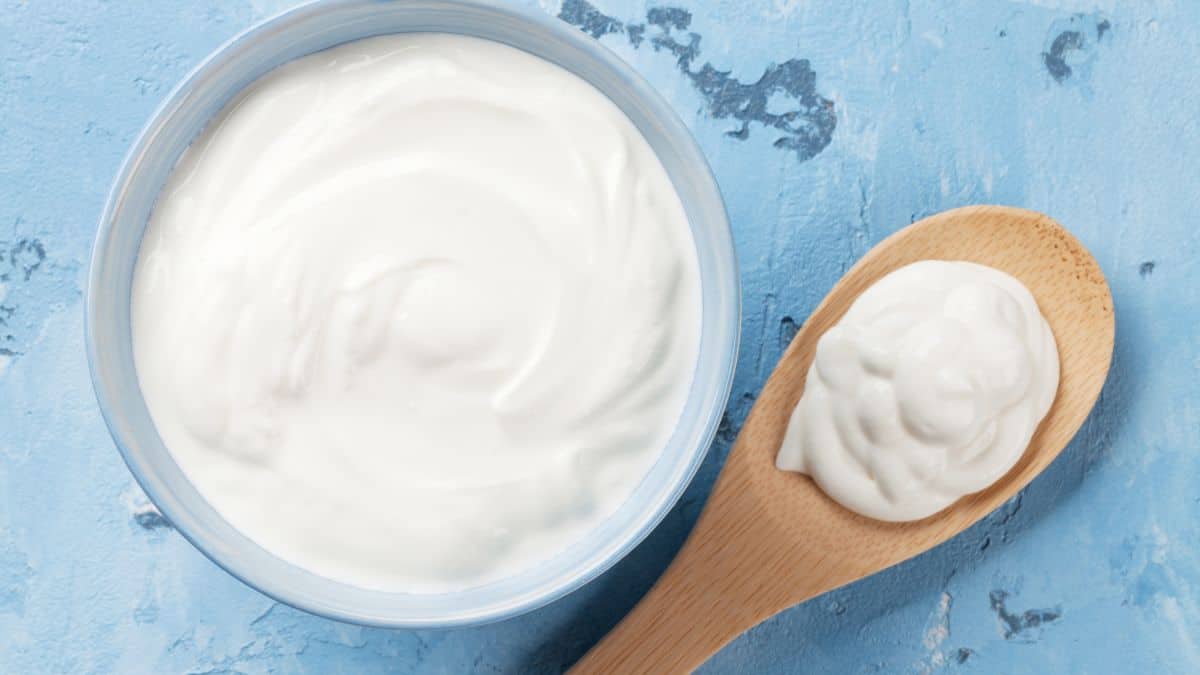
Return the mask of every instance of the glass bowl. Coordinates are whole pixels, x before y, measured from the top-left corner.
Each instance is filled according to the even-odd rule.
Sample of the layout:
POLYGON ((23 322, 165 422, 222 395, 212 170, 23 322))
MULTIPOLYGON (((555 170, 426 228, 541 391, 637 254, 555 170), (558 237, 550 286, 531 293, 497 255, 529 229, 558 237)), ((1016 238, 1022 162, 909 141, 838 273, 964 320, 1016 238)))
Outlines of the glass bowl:
POLYGON ((121 167, 101 219, 91 261, 86 300, 86 344, 93 383, 102 414, 127 465, 149 497, 184 537, 222 568, 254 588, 282 602, 322 616, 367 625, 419 628, 462 626, 508 618, 549 603, 601 574, 640 542, 676 502, 694 474, 712 440, 729 395, 739 334, 740 290, 732 236, 719 190, 703 155, 683 123, 648 83, 597 41, 549 16, 470 0, 422 0, 386 3, 377 0, 328 0, 308 4, 282 14, 238 35, 207 58, 171 93, 146 125, 121 167), (697 250, 702 288, 702 329, 699 356, 691 389, 681 419, 662 455, 621 508, 572 547, 514 577, 453 593, 409 594, 367 590, 318 576, 267 552, 226 522, 189 482, 159 437, 139 388, 131 345, 130 290, 142 236, 156 197, 180 155, 210 119, 245 86, 286 61, 356 39, 401 32, 440 32, 470 35, 509 44, 560 65, 591 83, 618 105, 651 144, 670 177, 689 218, 697 250))

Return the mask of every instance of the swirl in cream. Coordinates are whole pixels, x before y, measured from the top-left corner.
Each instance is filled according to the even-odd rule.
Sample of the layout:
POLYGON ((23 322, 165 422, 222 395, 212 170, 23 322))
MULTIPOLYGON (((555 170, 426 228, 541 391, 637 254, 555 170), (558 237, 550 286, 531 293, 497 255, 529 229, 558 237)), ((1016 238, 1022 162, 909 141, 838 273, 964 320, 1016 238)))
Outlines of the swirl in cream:
POLYGON ((644 138, 614 104, 577 76, 515 48, 463 36, 423 34, 380 37, 348 44, 289 63, 251 85, 195 140, 164 189, 142 243, 133 292, 133 337, 139 380, 157 429, 183 470, 222 516, 266 549, 316 573, 365 587, 404 591, 450 591, 508 576, 569 546, 618 508, 660 455, 683 408, 696 359, 700 325, 699 272, 688 222, 668 176, 644 138))

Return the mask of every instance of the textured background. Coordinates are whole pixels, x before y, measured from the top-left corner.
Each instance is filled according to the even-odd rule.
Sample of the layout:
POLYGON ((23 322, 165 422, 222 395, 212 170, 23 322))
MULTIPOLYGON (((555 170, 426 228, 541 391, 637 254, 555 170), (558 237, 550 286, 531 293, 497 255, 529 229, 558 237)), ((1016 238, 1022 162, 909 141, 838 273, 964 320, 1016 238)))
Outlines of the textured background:
POLYGON ((1200 459, 1199 235, 1200 103, 1200 4, 1196 2, 1077 0, 939 2, 812 0, 589 0, 526 0, 598 37, 652 80, 696 133, 722 185, 736 233, 745 287, 744 341, 726 423, 693 488, 649 540, 607 575, 558 603, 522 618, 474 630, 423 632, 365 629, 314 618, 271 601, 236 582, 196 552, 148 506, 115 451, 94 404, 82 347, 81 290, 96 220, 121 156, 155 105, 196 61, 233 34, 290 3, 238 0, 106 1, 0 1, 0 672, 382 673, 555 672, 574 660, 630 607, 668 562, 693 521, 737 429, 785 343, 838 276, 872 244, 914 219, 950 207, 984 201, 1025 206, 1054 214, 1092 248, 1110 279, 1118 312, 1118 336, 1113 371, 1094 415, 1062 457, 1022 495, 967 533, 911 562, 786 612, 738 640, 707 665, 704 672, 1178 672, 1200 672, 1200 459))

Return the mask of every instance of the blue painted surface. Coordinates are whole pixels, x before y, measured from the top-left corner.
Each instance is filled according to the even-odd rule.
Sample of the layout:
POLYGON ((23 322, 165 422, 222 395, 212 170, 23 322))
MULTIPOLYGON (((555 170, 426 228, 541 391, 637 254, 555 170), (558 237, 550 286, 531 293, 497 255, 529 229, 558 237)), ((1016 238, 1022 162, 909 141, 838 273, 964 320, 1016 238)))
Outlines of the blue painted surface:
POLYGON ((449 632, 386 631, 336 624, 280 606, 231 579, 189 546, 146 504, 115 451, 94 405, 82 349, 81 285, 96 218, 121 156, 155 105, 186 71, 221 41, 289 2, 218 0, 132 3, 0 0, 0 451, 0 672, 382 673, 555 672, 572 661, 622 616, 663 569, 693 522, 737 428, 787 340, 839 275, 871 245, 912 220, 950 207, 982 201, 1041 209, 1064 222, 1093 250, 1110 280, 1117 308, 1118 338, 1112 373, 1095 414, 1063 456, 1019 497, 964 535, 913 561, 784 613, 736 641, 705 667, 704 672, 1147 672, 1200 672, 1200 458, 1200 241, 1199 213, 1200 3, 1049 0, 910 3, 886 0, 849 7, 839 0, 661 0, 529 1, 592 32, 638 68, 671 100, 703 145, 725 193, 736 232, 745 287, 744 343, 726 425, 692 489, 652 537, 605 577, 542 611, 497 625, 449 632))

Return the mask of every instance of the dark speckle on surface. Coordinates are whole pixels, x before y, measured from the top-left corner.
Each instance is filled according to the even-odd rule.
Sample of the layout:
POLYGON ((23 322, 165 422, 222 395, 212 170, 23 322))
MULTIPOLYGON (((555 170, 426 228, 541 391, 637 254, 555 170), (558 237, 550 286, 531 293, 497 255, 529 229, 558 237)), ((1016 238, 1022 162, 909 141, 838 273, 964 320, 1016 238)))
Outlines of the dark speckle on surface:
POLYGON ((18 280, 29 281, 33 273, 39 269, 45 260, 46 256, 45 248, 38 239, 22 239, 7 246, 0 242, 0 281, 18 280))
POLYGON ((162 514, 152 507, 147 507, 140 509, 133 514, 133 518, 137 525, 143 529, 152 531, 164 529, 173 529, 172 524, 162 514))
POLYGON ((1006 640, 1021 638, 1029 639, 1029 631, 1038 628, 1042 625, 1057 621, 1061 618, 1061 609, 1057 607, 1053 609, 1031 609, 1021 613, 1012 612, 1007 608, 1006 603, 1010 595, 1007 591, 996 589, 989 592, 989 600, 991 609, 996 615, 1000 624, 1002 635, 1006 640))
POLYGON ((630 25, 626 27, 626 33, 632 46, 636 48, 640 46, 644 39, 645 26, 640 24, 630 25))
POLYGON ((585 0, 564 0, 558 17, 597 38, 611 34, 625 34, 633 47, 638 48, 646 38, 647 31, 653 31, 648 40, 654 51, 672 54, 678 68, 704 98, 708 115, 714 119, 731 119, 740 123, 725 136, 742 141, 749 139, 751 123, 782 132, 773 142, 774 147, 794 152, 801 161, 813 158, 829 145, 838 122, 832 100, 818 95, 816 87, 816 75, 807 59, 792 58, 780 63, 769 64, 757 81, 749 83, 740 80, 709 62, 696 66, 700 56, 702 35, 688 31, 692 21, 691 13, 679 7, 653 7, 646 12, 646 23, 628 24, 601 12, 585 0), (782 113, 768 110, 770 100, 781 96, 788 102, 782 113))
POLYGON ((1097 15, 1075 14, 1065 21, 1057 22, 1051 31, 1052 37, 1041 57, 1044 66, 1055 82, 1062 84, 1076 75, 1079 68, 1085 66, 1094 54, 1094 46, 1106 37, 1113 27, 1109 20, 1097 15))
POLYGON ((1060 83, 1070 77, 1073 71, 1064 58, 1066 52, 1079 50, 1083 48, 1084 42, 1083 36, 1080 32, 1071 30, 1060 33, 1054 40, 1049 51, 1043 53, 1043 61, 1047 70, 1054 79, 1060 83))
POLYGON ((732 399, 727 411, 723 415, 717 430, 717 440, 727 447, 735 440, 740 428, 756 399, 755 395, 748 393, 743 393, 739 398, 732 399))
POLYGON ((1140 264, 1138 271, 1140 277, 1146 278, 1152 275, 1157 264, 1153 261, 1145 261, 1140 264))
POLYGON ((790 316, 785 316, 780 320, 779 337, 779 346, 781 350, 785 350, 789 346, 799 329, 799 324, 790 316))
POLYGON ((959 664, 965 664, 975 653, 972 649, 966 648, 958 648, 955 654, 955 661, 959 664))
POLYGON ((728 411, 723 414, 718 426, 717 435, 718 439, 726 443, 731 443, 736 436, 737 431, 728 411))
POLYGON ((24 325, 15 318, 20 309, 18 297, 28 294, 13 290, 13 285, 29 287, 29 283, 45 264, 47 257, 46 248, 38 238, 21 238, 14 241, 0 240, 0 284, 5 285, 0 288, 0 357, 12 358, 22 356, 33 332, 28 325, 24 325))
MULTIPOLYGON (((724 457, 734 444, 744 422, 756 400, 756 393, 742 392, 741 394, 732 396, 726 410, 723 414, 716 433, 710 457, 719 458, 724 457)), ((685 496, 684 501, 689 497, 685 496)))
POLYGON ((691 13, 684 9, 672 7, 656 7, 648 10, 647 15, 647 22, 652 25, 656 25, 669 31, 670 29, 684 30, 688 28, 692 20, 691 13))
POLYGON ((621 21, 603 14, 584 0, 564 0, 560 9, 559 18, 579 28, 593 37, 598 38, 608 34, 624 32, 625 28, 621 21))

